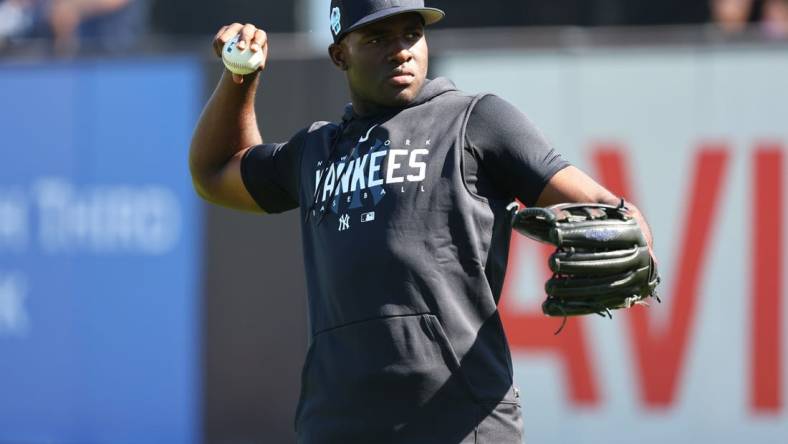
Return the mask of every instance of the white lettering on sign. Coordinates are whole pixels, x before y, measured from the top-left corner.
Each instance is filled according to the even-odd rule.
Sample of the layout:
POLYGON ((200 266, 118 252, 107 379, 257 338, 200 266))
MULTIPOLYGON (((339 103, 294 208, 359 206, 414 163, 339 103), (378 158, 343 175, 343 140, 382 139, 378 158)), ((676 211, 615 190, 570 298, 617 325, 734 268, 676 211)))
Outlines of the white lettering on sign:
POLYGON ((27 247, 29 236, 29 212, 27 200, 25 194, 21 189, 17 188, 4 189, 0 187, 0 251, 21 251, 27 247))
POLYGON ((16 273, 4 274, 0 273, 0 337, 7 336, 13 336, 22 337, 27 335, 30 330, 30 319, 26 310, 24 302, 27 295, 27 285, 26 280, 22 274, 16 273))
POLYGON ((123 185, 113 186, 103 185, 80 189, 65 180, 48 178, 40 180, 33 188, 33 194, 39 217, 38 238, 42 250, 50 254, 78 250, 85 250, 98 253, 129 252, 156 255, 167 253, 175 246, 180 235, 181 213, 177 198, 172 191, 164 187, 151 185, 135 187, 123 185))

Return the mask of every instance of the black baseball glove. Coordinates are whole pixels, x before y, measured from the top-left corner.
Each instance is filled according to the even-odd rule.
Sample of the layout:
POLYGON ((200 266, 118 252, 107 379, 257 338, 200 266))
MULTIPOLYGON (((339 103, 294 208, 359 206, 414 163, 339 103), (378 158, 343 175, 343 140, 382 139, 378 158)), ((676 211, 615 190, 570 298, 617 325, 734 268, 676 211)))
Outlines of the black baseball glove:
POLYGON ((542 305, 543 312, 550 316, 567 316, 591 314, 610 315, 610 310, 630 307, 635 304, 645 304, 645 299, 652 297, 657 298, 656 287, 660 279, 644 235, 638 224, 626 208, 623 199, 620 206, 584 203, 556 205, 544 208, 528 208, 518 211, 516 204, 512 206, 512 227, 522 234, 538 241, 552 244, 557 247, 549 259, 549 265, 554 275, 545 283, 547 298, 542 305))

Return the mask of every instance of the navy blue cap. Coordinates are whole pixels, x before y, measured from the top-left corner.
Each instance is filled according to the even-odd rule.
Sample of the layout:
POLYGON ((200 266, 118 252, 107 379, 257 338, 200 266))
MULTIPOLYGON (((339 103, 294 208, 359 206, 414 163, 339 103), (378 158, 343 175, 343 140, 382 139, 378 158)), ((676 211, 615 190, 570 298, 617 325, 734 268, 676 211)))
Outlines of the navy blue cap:
POLYGON ((335 44, 348 33, 365 25, 399 14, 413 12, 421 14, 426 25, 434 24, 444 17, 445 13, 441 9, 425 7, 423 0, 332 0, 330 8, 330 27, 335 44))

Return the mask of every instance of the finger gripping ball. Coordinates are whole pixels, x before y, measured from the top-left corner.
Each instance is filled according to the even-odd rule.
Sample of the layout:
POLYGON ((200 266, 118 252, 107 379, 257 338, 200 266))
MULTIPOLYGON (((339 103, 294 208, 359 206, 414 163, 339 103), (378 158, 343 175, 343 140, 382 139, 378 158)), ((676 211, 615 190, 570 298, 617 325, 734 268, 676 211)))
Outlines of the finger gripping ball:
POLYGON ((263 61, 263 51, 258 51, 254 52, 248 47, 240 49, 236 46, 240 38, 240 34, 224 44, 222 52, 222 60, 226 68, 234 74, 245 75, 255 72, 260 66, 263 61))

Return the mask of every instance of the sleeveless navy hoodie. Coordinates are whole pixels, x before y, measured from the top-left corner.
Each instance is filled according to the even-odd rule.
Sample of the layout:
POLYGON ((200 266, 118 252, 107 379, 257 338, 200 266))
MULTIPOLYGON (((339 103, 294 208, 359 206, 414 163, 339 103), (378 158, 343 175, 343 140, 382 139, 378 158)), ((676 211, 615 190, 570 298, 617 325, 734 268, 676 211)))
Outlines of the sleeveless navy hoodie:
POLYGON ((473 429, 492 414, 511 426, 513 440, 520 439, 519 395, 513 385, 510 353, 497 309, 507 261, 510 233, 508 199, 479 196, 470 189, 463 178, 464 131, 471 111, 478 98, 457 91, 449 80, 439 78, 426 83, 417 99, 407 107, 368 118, 354 118, 348 114, 342 124, 320 122, 312 125, 304 135, 300 166, 299 198, 308 294, 311 340, 302 374, 302 391, 295 416, 299 443, 397 442, 418 443, 458 442, 479 432, 473 429))

